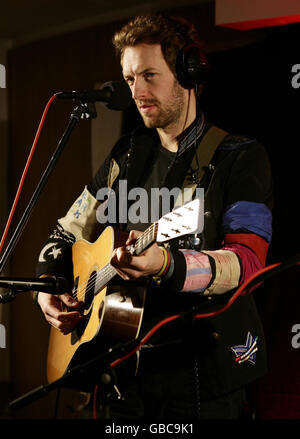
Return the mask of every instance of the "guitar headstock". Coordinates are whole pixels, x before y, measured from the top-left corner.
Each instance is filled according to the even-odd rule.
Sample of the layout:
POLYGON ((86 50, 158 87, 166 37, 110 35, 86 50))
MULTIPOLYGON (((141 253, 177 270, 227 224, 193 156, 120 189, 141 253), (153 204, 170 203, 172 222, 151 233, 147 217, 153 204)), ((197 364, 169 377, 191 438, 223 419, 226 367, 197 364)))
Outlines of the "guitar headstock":
POLYGON ((195 198, 195 199, 181 206, 174 209, 169 213, 159 219, 158 224, 157 236, 156 241, 159 243, 165 242, 175 238, 189 234, 195 234, 203 232, 204 222, 204 210, 203 201, 199 198, 195 198))

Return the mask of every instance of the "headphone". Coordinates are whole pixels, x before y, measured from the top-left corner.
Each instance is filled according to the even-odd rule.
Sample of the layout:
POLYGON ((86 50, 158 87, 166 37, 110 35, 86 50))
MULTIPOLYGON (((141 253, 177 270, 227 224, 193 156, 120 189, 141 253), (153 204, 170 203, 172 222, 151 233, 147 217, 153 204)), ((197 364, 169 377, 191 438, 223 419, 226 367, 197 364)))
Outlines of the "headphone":
POLYGON ((190 39, 180 23, 173 17, 162 14, 162 16, 173 28, 175 33, 180 34, 182 38, 186 43, 179 51, 176 58, 175 67, 176 76, 177 80, 182 87, 186 89, 195 89, 202 84, 208 79, 209 67, 206 57, 201 48, 200 45, 190 39))
POLYGON ((188 89, 193 89, 207 81, 208 76, 209 68, 206 58, 199 45, 192 43, 186 45, 180 49, 177 55, 175 69, 176 67, 176 76, 179 83, 183 88, 188 89))

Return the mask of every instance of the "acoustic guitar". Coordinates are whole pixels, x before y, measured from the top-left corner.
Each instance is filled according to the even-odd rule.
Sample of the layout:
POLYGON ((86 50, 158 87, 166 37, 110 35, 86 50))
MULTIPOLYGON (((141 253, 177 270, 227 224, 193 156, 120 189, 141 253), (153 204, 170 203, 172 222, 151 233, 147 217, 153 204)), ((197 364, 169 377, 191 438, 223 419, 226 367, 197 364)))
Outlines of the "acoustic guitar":
MULTIPOLYGON (((72 294, 77 300, 83 302, 82 314, 84 318, 70 334, 64 335, 52 326, 50 332, 47 361, 47 378, 50 383, 64 376, 69 369, 83 361, 86 361, 94 355, 100 353, 106 341, 126 342, 138 338, 142 320, 145 300, 146 288, 146 283, 126 281, 115 283, 114 279, 120 279, 115 269, 110 263, 113 249, 125 244, 127 235, 108 225, 97 240, 93 243, 83 240, 77 241, 72 248, 74 283, 72 294)), ((139 255, 155 242, 164 243, 184 235, 200 233, 203 228, 203 219, 200 214, 200 200, 197 198, 163 216, 140 235, 130 250, 132 254, 139 255)))

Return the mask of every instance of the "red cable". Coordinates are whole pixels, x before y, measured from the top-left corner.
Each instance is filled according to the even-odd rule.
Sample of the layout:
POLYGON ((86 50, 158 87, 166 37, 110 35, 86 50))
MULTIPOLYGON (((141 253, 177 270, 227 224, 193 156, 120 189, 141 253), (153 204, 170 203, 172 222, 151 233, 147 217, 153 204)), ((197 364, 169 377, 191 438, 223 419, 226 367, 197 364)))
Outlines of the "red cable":
MULTIPOLYGON (((276 263, 266 267, 258 271, 248 278, 236 291, 228 301, 226 305, 220 309, 216 311, 208 313, 198 314, 194 315, 194 318, 206 318, 215 316, 222 313, 230 307, 238 297, 246 288, 252 281, 262 274, 280 265, 280 263, 276 263)), ((140 349, 142 345, 146 343, 159 328, 168 323, 176 319, 181 317, 181 315, 173 315, 161 321, 157 324, 150 330, 133 350, 122 357, 114 361, 110 364, 111 368, 116 366, 127 359, 140 349)), ((94 419, 97 419, 97 407, 96 402, 97 400, 98 386, 95 386, 94 392, 93 415, 94 419)))
POLYGON ((23 186, 30 164, 35 151, 38 140, 47 114, 51 104, 56 99, 56 95, 53 95, 48 102, 44 110, 39 126, 28 157, 18 188, 9 216, 7 223, 4 230, 0 245, 0 254, 1 254, 3 247, 5 241, 12 221, 13 216, 15 212, 23 186))
MULTIPOLYGON (((223 312, 228 309, 242 292, 255 278, 264 273, 280 265, 280 263, 277 263, 266 267, 258 271, 250 277, 240 286, 228 301, 226 305, 220 309, 216 311, 208 313, 198 314, 194 315, 194 318, 206 318, 215 316, 223 312)), ((180 315, 174 315, 163 320, 153 327, 133 350, 124 356, 118 359, 111 363, 111 368, 116 366, 128 358, 132 355, 138 350, 139 350, 142 345, 145 344, 148 339, 162 326, 182 316, 180 315)))
POLYGON ((252 281, 262 274, 280 265, 280 263, 275 263, 275 264, 267 266, 268 267, 263 268, 255 273, 246 280, 236 291, 231 297, 228 301, 226 305, 222 308, 214 312, 201 314, 197 314, 193 317, 196 318, 205 318, 214 316, 219 314, 223 312, 229 308, 237 298, 246 288, 252 281))
POLYGON ((96 385, 94 390, 93 401, 93 418, 96 419, 97 419, 97 397, 98 389, 98 385, 96 385))
POLYGON ((154 333, 162 326, 180 317, 180 315, 173 315, 163 320, 154 326, 145 336, 134 350, 130 352, 124 356, 118 359, 111 363, 111 367, 114 367, 131 356, 132 355, 138 350, 139 350, 141 346, 147 342, 149 338, 151 338, 154 333))

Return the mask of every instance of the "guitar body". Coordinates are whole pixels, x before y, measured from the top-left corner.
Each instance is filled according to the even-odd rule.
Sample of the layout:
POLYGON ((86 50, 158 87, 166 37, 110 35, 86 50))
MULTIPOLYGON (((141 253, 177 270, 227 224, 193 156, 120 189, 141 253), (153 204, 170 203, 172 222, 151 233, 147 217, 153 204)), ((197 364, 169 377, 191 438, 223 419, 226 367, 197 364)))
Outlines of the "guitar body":
MULTIPOLYGON (((47 363, 47 375, 49 383, 57 380, 67 374, 68 370, 73 367, 84 363, 105 352, 113 345, 135 339, 139 333, 143 314, 146 290, 145 284, 139 282, 123 281, 119 286, 110 282, 117 274, 116 270, 109 264, 114 248, 125 245, 128 236, 127 232, 115 231, 112 227, 108 226, 94 243, 90 243, 84 240, 77 241, 73 246, 72 251, 74 282, 73 295, 84 304, 82 313, 84 318, 70 334, 64 335, 51 326, 47 363)), ((132 254, 139 255, 155 242, 162 243, 187 234, 202 233, 204 208, 200 198, 196 198, 162 217, 158 222, 154 223, 139 236, 130 250, 133 250, 132 254)), ((78 383, 83 381, 82 374, 80 380, 73 382, 70 387, 83 389, 78 383)), ((87 383, 92 378, 88 376, 87 383)), ((99 374, 99 369, 95 372, 99 374)))
POLYGON ((64 335, 55 328, 51 326, 47 362, 47 378, 50 383, 64 376, 69 368, 93 358, 93 356, 105 351, 106 341, 128 341, 137 337, 142 319, 145 291, 145 286, 130 284, 130 290, 121 285, 108 285, 98 290, 98 277, 101 270, 105 272, 107 264, 109 264, 114 248, 124 244, 128 235, 123 232, 116 232, 110 225, 103 232, 97 240, 93 243, 83 240, 77 241, 73 246, 72 250, 74 283, 73 294, 78 301, 84 302, 83 313, 84 319, 70 334, 64 335))

